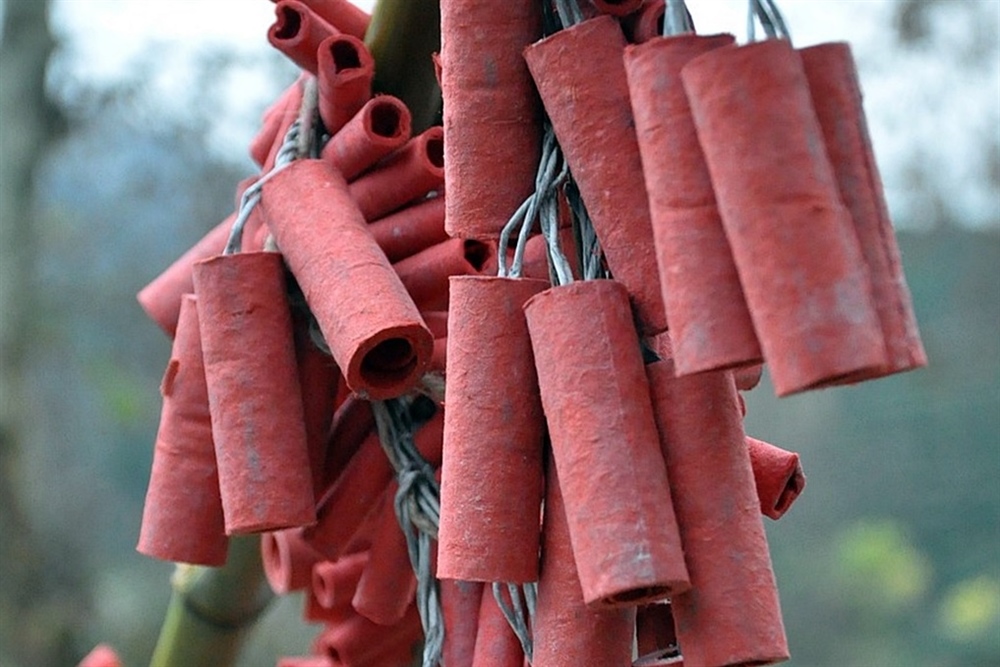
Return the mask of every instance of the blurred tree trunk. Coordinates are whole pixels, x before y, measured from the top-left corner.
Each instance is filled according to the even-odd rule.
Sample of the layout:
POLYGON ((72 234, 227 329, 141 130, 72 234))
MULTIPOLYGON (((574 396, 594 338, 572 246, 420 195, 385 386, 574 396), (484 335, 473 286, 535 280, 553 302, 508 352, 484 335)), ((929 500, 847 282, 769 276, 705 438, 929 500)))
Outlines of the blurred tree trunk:
POLYGON ((48 0, 6 0, 0 47, 0 568, 0 663, 8 665, 43 665, 72 664, 80 656, 73 635, 80 619, 73 619, 76 596, 60 575, 53 576, 48 564, 72 558, 72 554, 46 553, 18 492, 22 486, 19 451, 26 445, 31 413, 25 362, 32 337, 33 272, 36 258, 37 225, 33 217, 33 174, 46 149, 55 141, 64 126, 62 115, 45 94, 44 81, 45 67, 55 44, 47 24, 48 0))

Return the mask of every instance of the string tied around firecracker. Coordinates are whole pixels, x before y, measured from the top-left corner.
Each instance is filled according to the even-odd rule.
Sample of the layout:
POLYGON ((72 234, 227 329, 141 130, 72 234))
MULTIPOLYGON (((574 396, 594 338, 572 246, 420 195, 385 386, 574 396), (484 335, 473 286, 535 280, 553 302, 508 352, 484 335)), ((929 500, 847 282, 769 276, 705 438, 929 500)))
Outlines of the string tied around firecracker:
MULTIPOLYGON (((303 97, 298 116, 288 129, 275 158, 274 167, 259 178, 244 191, 241 197, 237 216, 222 254, 229 255, 240 252, 245 226, 251 214, 260 201, 263 185, 296 160, 312 155, 316 152, 318 145, 316 137, 318 106, 318 87, 315 77, 310 77, 304 81, 303 97)), ((269 236, 265 245, 273 245, 273 239, 269 236)))

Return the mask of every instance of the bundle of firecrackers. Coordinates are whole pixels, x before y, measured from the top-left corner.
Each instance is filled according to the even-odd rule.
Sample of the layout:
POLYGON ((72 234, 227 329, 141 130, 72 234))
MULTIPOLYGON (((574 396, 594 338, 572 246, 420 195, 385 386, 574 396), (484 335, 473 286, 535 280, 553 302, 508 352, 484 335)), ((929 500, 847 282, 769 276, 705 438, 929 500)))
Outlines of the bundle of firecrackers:
POLYGON ((805 486, 797 455, 744 434, 742 393, 756 386, 765 363, 778 396, 878 378, 926 365, 866 125, 852 52, 841 42, 796 49, 784 33, 738 46, 732 34, 697 35, 687 19, 675 33, 678 3, 622 1, 441 0, 441 51, 434 56, 444 103, 441 124, 414 134, 406 104, 371 88, 376 64, 363 41, 369 16, 344 0, 280 0, 268 40, 301 67, 301 75, 266 112, 249 149, 261 170, 238 186, 236 210, 138 294, 143 309, 173 340, 138 550, 157 559, 223 566, 230 535, 260 534, 264 569, 275 593, 303 592, 305 621, 320 626, 309 656, 279 658, 282 667, 411 665, 425 632, 416 599, 417 580, 395 504, 400 482, 376 430, 372 401, 408 400, 416 448, 441 483, 433 567, 444 626, 443 667, 706 666, 780 663, 789 653, 762 518, 779 519, 805 486), (568 177, 551 191, 556 232, 507 235, 511 220, 537 193, 546 127, 553 133, 568 177), (494 583, 532 587, 527 644, 503 612, 494 583), (291 133, 305 119, 316 140, 312 150, 283 159, 291 133), (597 235, 599 255, 587 257, 579 239, 582 217, 597 235), (552 264, 560 246, 571 269, 560 276, 552 264))

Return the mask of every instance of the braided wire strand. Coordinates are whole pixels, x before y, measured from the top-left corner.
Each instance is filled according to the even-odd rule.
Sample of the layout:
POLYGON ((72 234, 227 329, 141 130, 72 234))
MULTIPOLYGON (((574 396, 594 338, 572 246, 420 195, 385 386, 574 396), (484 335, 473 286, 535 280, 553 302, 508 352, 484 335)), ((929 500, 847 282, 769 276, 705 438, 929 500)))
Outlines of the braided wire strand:
POLYGON ((399 398, 383 401, 372 401, 372 408, 381 445, 397 475, 399 488, 394 499, 394 508, 406 542, 410 562, 417 579, 417 606, 425 636, 422 663, 423 667, 437 667, 441 662, 445 630, 438 583, 432 571, 431 560, 433 549, 432 540, 436 539, 440 513, 440 489, 431 466, 422 458, 413 441, 414 424, 410 411, 412 399, 399 398))

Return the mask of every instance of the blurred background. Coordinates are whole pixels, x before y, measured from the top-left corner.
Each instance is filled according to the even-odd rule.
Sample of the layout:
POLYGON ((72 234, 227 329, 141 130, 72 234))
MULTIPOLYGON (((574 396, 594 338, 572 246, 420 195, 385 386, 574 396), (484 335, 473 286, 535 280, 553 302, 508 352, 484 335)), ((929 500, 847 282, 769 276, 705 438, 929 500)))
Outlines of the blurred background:
MULTIPOLYGON (((235 183, 255 170, 245 151, 263 109, 298 73, 265 40, 274 5, 258 0, 3 0, 0 46, 0 665, 14 667, 74 665, 97 642, 111 642, 130 666, 148 663, 170 591, 171 565, 144 558, 134 551, 159 412, 159 384, 170 341, 142 314, 134 294, 234 208, 235 183)), ((858 60, 870 126, 931 366, 902 376, 778 400, 767 381, 747 396, 749 434, 800 453, 808 479, 806 491, 781 522, 766 521, 795 666, 1000 665, 1000 3, 996 0, 780 0, 797 45, 848 39, 858 60)), ((299 620, 301 599, 280 599, 262 620, 242 664, 268 665, 279 655, 306 653, 314 631, 299 620)), ((700 32, 729 31, 745 37, 745 1, 689 0, 700 32)))

